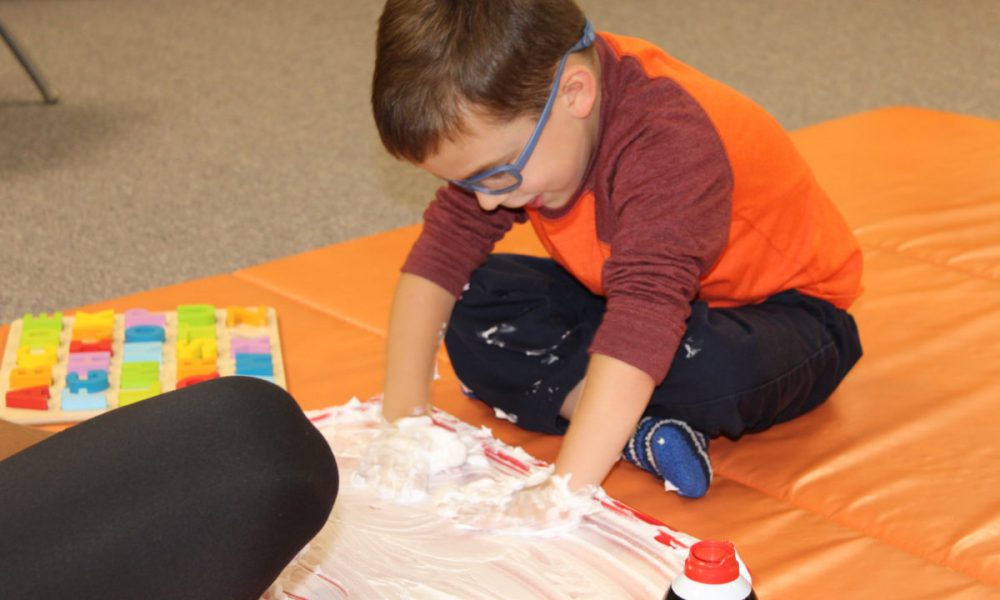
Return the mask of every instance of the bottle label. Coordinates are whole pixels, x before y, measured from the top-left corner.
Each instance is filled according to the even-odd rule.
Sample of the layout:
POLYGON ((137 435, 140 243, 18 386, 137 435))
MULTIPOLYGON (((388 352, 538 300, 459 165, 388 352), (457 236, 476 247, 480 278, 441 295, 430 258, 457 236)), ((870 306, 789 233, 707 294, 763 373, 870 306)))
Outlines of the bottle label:
POLYGON ((745 578, 740 577, 733 581, 722 584, 707 584, 690 580, 683 573, 673 581, 665 599, 675 600, 751 600, 756 598, 749 582, 745 578))

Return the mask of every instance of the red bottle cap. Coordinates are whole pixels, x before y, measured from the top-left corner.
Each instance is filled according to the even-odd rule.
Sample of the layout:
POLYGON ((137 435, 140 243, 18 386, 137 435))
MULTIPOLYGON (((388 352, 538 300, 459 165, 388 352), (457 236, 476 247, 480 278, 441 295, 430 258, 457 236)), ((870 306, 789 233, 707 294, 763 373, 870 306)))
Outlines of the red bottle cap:
POLYGON ((739 564, 736 558, 734 545, 727 541, 702 541, 693 545, 685 562, 685 575, 692 581, 709 584, 722 584, 737 580, 740 574, 739 564))

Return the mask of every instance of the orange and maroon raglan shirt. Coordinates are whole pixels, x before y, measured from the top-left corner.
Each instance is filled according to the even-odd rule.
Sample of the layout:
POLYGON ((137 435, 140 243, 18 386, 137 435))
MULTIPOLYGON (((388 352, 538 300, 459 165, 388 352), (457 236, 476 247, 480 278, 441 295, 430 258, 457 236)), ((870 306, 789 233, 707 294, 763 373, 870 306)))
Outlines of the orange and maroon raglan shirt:
POLYGON ((595 44, 600 61, 602 78, 599 141, 578 195, 560 209, 483 211, 471 194, 453 186, 442 187, 424 214, 424 227, 402 270, 430 279, 457 296, 500 238, 517 222, 529 220, 550 255, 594 293, 607 297, 607 310, 589 351, 612 356, 646 371, 658 384, 663 380, 686 327, 692 300, 700 299, 717 308, 758 303, 779 292, 794 289, 847 309, 861 292, 862 255, 850 230, 779 123, 747 97, 679 62, 646 41, 601 32, 595 44))

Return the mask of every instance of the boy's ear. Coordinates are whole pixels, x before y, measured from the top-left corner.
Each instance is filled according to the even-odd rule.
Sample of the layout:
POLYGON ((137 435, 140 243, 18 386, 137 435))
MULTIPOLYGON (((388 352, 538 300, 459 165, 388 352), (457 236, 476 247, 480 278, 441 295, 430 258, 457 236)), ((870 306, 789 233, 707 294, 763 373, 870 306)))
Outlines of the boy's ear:
POLYGON ((588 65, 582 64, 566 65, 562 78, 562 98, 572 116, 579 118, 587 118, 595 108, 599 83, 597 75, 588 65))

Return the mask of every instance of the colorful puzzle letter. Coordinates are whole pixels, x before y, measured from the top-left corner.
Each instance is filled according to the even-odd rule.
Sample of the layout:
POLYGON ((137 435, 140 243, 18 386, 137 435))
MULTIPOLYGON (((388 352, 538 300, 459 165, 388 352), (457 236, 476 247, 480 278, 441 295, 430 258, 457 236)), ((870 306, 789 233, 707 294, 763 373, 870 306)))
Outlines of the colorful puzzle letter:
POLYGON ((267 307, 261 306, 251 308, 247 307, 229 306, 227 310, 226 326, 232 328, 240 325, 261 326, 266 326, 267 322, 267 307))
POLYGON ((238 354, 235 356, 236 364, 236 374, 261 377, 273 377, 273 364, 271 354, 238 354))
POLYGON ((88 372, 86 378, 81 378, 80 374, 76 372, 71 372, 66 375, 66 385, 70 392, 82 392, 95 393, 104 391, 109 388, 109 382, 108 371, 104 370, 94 370, 88 372))
POLYGON ((134 325, 125 329, 125 343, 158 342, 163 343, 165 340, 165 327, 154 325, 134 325))
POLYGON ((178 307, 178 323, 183 325, 198 326, 214 326, 216 323, 214 306, 205 304, 199 304, 195 305, 183 305, 178 307))
POLYGON ((72 337, 72 341, 92 342, 112 339, 115 321, 114 316, 114 311, 109 309, 95 313, 89 313, 81 311, 76 313, 73 326, 72 337))
POLYGON ((36 367, 16 367, 11 372, 9 381, 11 389, 18 389, 42 386, 50 386, 52 383, 52 368, 49 366, 38 366, 36 367))
POLYGON ((38 410, 47 410, 47 403, 50 397, 50 388, 46 385, 9 390, 6 394, 6 403, 8 407, 38 410))
POLYGON ((179 381, 193 376, 217 374, 217 365, 215 359, 182 359, 177 361, 177 377, 179 381))
POLYGON ((286 385, 274 310, 265 306, 228 306, 221 310, 210 304, 179 305, 175 311, 153 312, 139 308, 118 312, 111 310, 81 311, 65 316, 62 312, 28 314, 10 327, 15 336, 8 338, 0 362, 0 418, 25 423, 39 423, 82 420, 95 413, 145 400, 168 390, 185 387, 223 376, 238 375, 255 377, 286 385))
POLYGON ((20 347, 17 351, 16 364, 20 367, 27 367, 29 368, 47 366, 52 367, 56 365, 58 361, 57 346, 48 345, 40 348, 36 347, 20 347))
POLYGON ((66 390, 62 393, 61 400, 61 409, 64 411, 85 411, 102 410, 107 408, 107 401, 106 394, 102 392, 92 393, 84 391, 74 392, 66 390))
POLYGON ((191 340, 178 340, 177 345, 177 357, 179 360, 192 359, 207 359, 216 360, 218 355, 217 341, 214 339, 199 338, 191 340))

